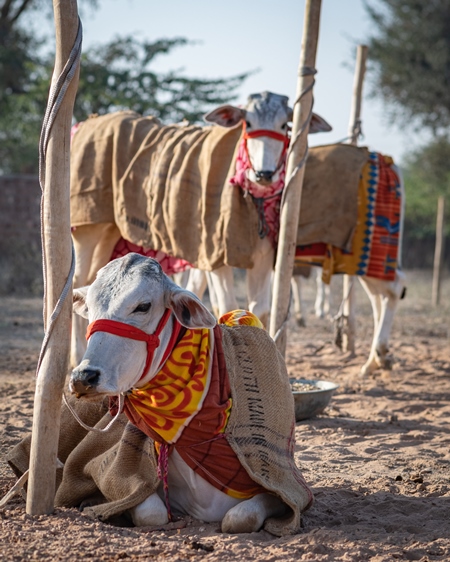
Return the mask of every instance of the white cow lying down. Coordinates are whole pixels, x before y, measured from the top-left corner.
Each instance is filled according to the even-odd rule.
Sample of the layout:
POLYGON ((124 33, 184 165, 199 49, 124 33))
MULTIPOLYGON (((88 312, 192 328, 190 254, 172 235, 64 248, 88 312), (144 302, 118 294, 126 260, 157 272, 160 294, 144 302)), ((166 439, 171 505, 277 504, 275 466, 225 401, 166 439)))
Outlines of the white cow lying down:
POLYGON ((173 283, 155 260, 135 254, 129 254, 110 263, 100 270, 92 285, 74 291, 74 310, 89 320, 87 350, 81 362, 71 373, 69 389, 80 399, 87 400, 103 396, 125 395, 125 411, 139 428, 160 445, 158 466, 162 469, 162 480, 157 489, 130 511, 135 525, 160 525, 168 522, 170 510, 206 521, 222 521, 223 532, 253 532, 280 517, 289 522, 285 529, 274 533, 298 532, 301 512, 312 504, 312 495, 295 464, 293 457, 293 432, 295 425, 292 395, 284 362, 265 330, 252 326, 217 326, 214 318, 196 296, 173 283), (214 442, 222 447, 223 457, 198 461, 194 450, 208 443, 212 455, 214 442), (220 468, 230 456, 241 483, 235 492, 236 478, 225 483, 220 468), (231 386, 224 403, 212 407, 211 396, 227 385, 227 379, 231 386), (201 338, 201 353, 197 356, 196 348, 188 347, 195 337, 201 338), (182 374, 171 372, 172 359, 175 364, 183 363, 182 374), (168 407, 172 394, 183 407, 168 407), (212 420, 205 430, 201 423, 207 413, 212 420), (223 346, 226 368, 220 365, 220 350, 223 346), (168 470, 164 473, 164 456, 168 454, 168 470), (189 409, 193 395, 197 397, 193 410, 189 409), (163 481, 168 483, 168 498, 164 492, 163 481), (169 385, 173 377, 176 391, 169 385))

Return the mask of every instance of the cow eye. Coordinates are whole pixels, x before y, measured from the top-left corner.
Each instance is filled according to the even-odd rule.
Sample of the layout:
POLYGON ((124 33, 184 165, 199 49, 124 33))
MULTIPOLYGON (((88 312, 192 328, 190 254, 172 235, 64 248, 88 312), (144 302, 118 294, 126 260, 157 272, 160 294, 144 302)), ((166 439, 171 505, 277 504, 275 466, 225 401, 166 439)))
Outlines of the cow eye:
POLYGON ((285 130, 287 126, 287 123, 286 123, 282 125, 281 128, 283 130, 285 130))
POLYGON ((251 128, 251 123, 248 121, 246 121, 246 126, 247 128, 251 128))
POLYGON ((149 302, 145 303, 142 303, 137 306, 133 311, 133 313, 140 312, 144 313, 148 312, 151 307, 151 303, 149 302))

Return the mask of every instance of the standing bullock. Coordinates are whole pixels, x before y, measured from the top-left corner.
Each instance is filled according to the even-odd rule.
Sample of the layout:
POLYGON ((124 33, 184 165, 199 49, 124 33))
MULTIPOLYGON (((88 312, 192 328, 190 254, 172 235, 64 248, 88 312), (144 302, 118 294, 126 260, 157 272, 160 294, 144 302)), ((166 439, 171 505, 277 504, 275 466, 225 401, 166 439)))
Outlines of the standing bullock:
MULTIPOLYGON (((267 92, 250 96, 245 109, 228 105, 222 106, 206 115, 205 120, 219 127, 195 127, 163 126, 154 118, 143 118, 132 112, 124 112, 90 119, 80 126, 73 138, 71 160, 71 217, 76 258, 74 288, 93 282, 97 271, 108 262, 121 238, 145 248, 152 248, 183 259, 204 270, 216 270, 215 278, 222 284, 218 294, 220 311, 229 311, 222 296, 229 280, 229 266, 248 268, 255 306, 249 305, 253 312, 264 319, 266 304, 259 297, 260 287, 266 287, 273 264, 274 246, 267 236, 258 238, 258 228, 263 235, 276 212, 274 204, 283 186, 283 162, 289 140, 288 124, 293 115, 287 97, 267 92), (250 181, 245 192, 228 186, 233 182, 239 184, 250 181), (264 195, 268 189, 271 195, 268 200, 264 195)), ((71 363, 77 365, 84 351, 84 323, 75 317, 72 333, 71 363)), ((329 124, 313 114, 310 132, 330 130, 329 124)))
MULTIPOLYGON (((334 273, 344 273, 358 277, 371 301, 374 320, 374 334, 369 358, 361 369, 362 374, 370 373, 378 368, 391 368, 392 360, 389 354, 389 338, 397 305, 404 292, 404 275, 400 269, 404 195, 401 175, 390 158, 363 148, 340 144, 311 148, 306 168, 298 233, 296 264, 322 266, 324 281, 328 283, 334 273)), ((266 237, 260 240, 257 246, 259 254, 251 273, 248 291, 250 309, 265 321, 270 311, 272 266, 274 259, 274 247, 266 237)), ((210 291, 220 314, 237 306, 233 281, 233 271, 228 265, 208 273, 210 280, 210 291)), ((198 282, 200 275, 194 274, 193 279, 198 282)), ((192 291, 195 286, 191 283, 187 285, 192 291)), ((251 175, 251 171, 247 170, 247 180, 251 175)))
MULTIPOLYGON (((81 401, 121 395, 125 397, 125 412, 129 420, 155 442, 155 447, 143 455, 142 462, 147 463, 147 456, 155 457, 153 474, 148 474, 143 499, 136 490, 130 512, 135 525, 162 525, 170 520, 172 511, 206 521, 221 521, 223 532, 254 532, 263 527, 276 535, 300 530, 300 513, 312 504, 312 495, 294 461, 293 455, 294 407, 285 364, 275 345, 255 316, 237 310, 217 326, 215 319, 193 294, 175 285, 164 273, 155 260, 132 253, 113 261, 99 271, 92 286, 74 290, 74 310, 89 320, 87 350, 79 365, 72 371, 69 388, 81 401)), ((88 492, 116 498, 121 492, 110 489, 116 459, 111 456, 98 463, 100 473, 92 477, 98 489, 84 486, 88 492), (104 491, 100 482, 106 465, 110 488, 104 491)), ((95 462, 91 461, 81 477, 78 469, 79 482, 85 482, 95 462)), ((70 472, 72 463, 79 468, 80 457, 69 458, 64 469, 70 472)), ((73 495, 57 491, 69 506, 75 502, 73 495)), ((98 453, 105 449, 104 441, 98 441, 98 453)))

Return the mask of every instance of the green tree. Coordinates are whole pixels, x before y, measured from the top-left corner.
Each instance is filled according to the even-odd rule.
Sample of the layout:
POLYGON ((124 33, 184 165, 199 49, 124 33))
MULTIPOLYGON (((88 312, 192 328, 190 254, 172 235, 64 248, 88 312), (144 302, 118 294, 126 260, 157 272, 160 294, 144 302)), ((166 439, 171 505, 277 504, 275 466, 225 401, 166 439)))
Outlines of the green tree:
POLYGON ((373 80, 373 93, 382 97, 390 109, 391 115, 403 124, 408 124, 412 121, 436 133, 450 126, 450 2, 446 0, 379 0, 376 8, 371 0, 366 0, 366 9, 374 25, 375 32, 368 42, 373 80))
POLYGON ((130 109, 142 114, 151 114, 159 118, 164 122, 176 122, 185 119, 191 122, 200 122, 206 110, 236 98, 235 91, 250 73, 246 73, 226 79, 207 80, 187 78, 177 72, 156 73, 151 70, 151 65, 157 56, 170 53, 174 48, 190 44, 186 38, 163 39, 152 42, 144 41, 140 42, 131 37, 118 37, 101 47, 92 47, 82 57, 80 80, 74 112, 77 120, 82 120, 92 113, 103 114, 113 110, 130 109))
MULTIPOLYGON (((436 209, 436 202, 439 195, 445 195, 450 202, 450 167, 449 163, 450 147, 450 141, 448 137, 438 137, 427 145, 411 153, 404 161, 403 172, 405 183, 407 212, 406 217, 406 226, 409 231, 413 231, 416 238, 421 239, 433 238, 435 233, 436 209)), ((450 225, 447 220, 447 234, 450 234, 450 225)))
MULTIPOLYGON (((189 44, 186 38, 163 39, 150 42, 137 40, 131 37, 119 37, 105 45, 97 46, 85 51, 82 56, 80 82, 74 112, 76 120, 83 120, 91 113, 101 114, 120 109, 131 109, 143 114, 152 114, 167 122, 174 122, 186 119, 192 122, 198 122, 203 114, 215 105, 228 102, 236 98, 236 91, 248 75, 247 73, 225 79, 213 79, 209 80, 189 78, 178 72, 157 73, 152 71, 151 64, 158 55, 169 54, 173 48, 189 44)), ((36 38, 27 24, 27 18, 36 10, 46 10, 52 15, 50 0, 0 0, 0 173, 36 173, 38 166, 38 144, 41 125, 45 109, 54 61, 54 57, 42 54, 43 39, 36 38)), ((85 4, 96 7, 98 0, 85 0, 85 4)))
POLYGON ((368 42, 372 76, 372 94, 383 98, 390 117, 403 126, 411 127, 417 131, 426 129, 431 135, 431 140, 404 158, 403 168, 406 194, 405 237, 405 254, 413 260, 409 265, 431 265, 434 245, 437 201, 438 195, 443 195, 450 203, 450 143, 448 132, 450 123, 450 0, 378 0, 376 6, 373 0, 366 0, 366 9, 372 21, 374 33, 368 42))

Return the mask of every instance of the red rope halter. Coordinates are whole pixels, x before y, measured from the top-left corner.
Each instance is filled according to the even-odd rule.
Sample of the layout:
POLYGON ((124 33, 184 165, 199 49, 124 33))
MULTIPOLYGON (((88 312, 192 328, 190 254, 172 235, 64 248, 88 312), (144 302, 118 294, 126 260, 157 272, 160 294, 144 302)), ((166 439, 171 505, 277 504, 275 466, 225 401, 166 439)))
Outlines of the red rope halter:
MULTIPOLYGON (((110 333, 122 337, 139 341, 143 341, 147 343, 147 357, 145 365, 139 381, 145 376, 148 371, 153 360, 154 353, 160 344, 159 336, 167 322, 172 312, 171 309, 166 309, 154 333, 150 335, 138 328, 122 322, 106 319, 99 319, 89 324, 86 334, 86 339, 89 340, 93 333, 100 331, 110 333)), ((181 328, 181 324, 177 321, 175 321, 169 344, 167 347, 161 363, 163 363, 172 348, 173 344, 177 337, 181 328)))
POLYGON ((245 149, 247 156, 249 162, 253 170, 253 166, 248 152, 247 141, 249 139, 261 137, 267 137, 283 142, 283 147, 277 167, 277 171, 280 168, 284 161, 286 154, 290 141, 289 133, 289 129, 287 129, 286 134, 279 133, 273 130, 261 129, 249 132, 248 133, 246 123, 247 122, 243 121, 243 136, 245 149))

